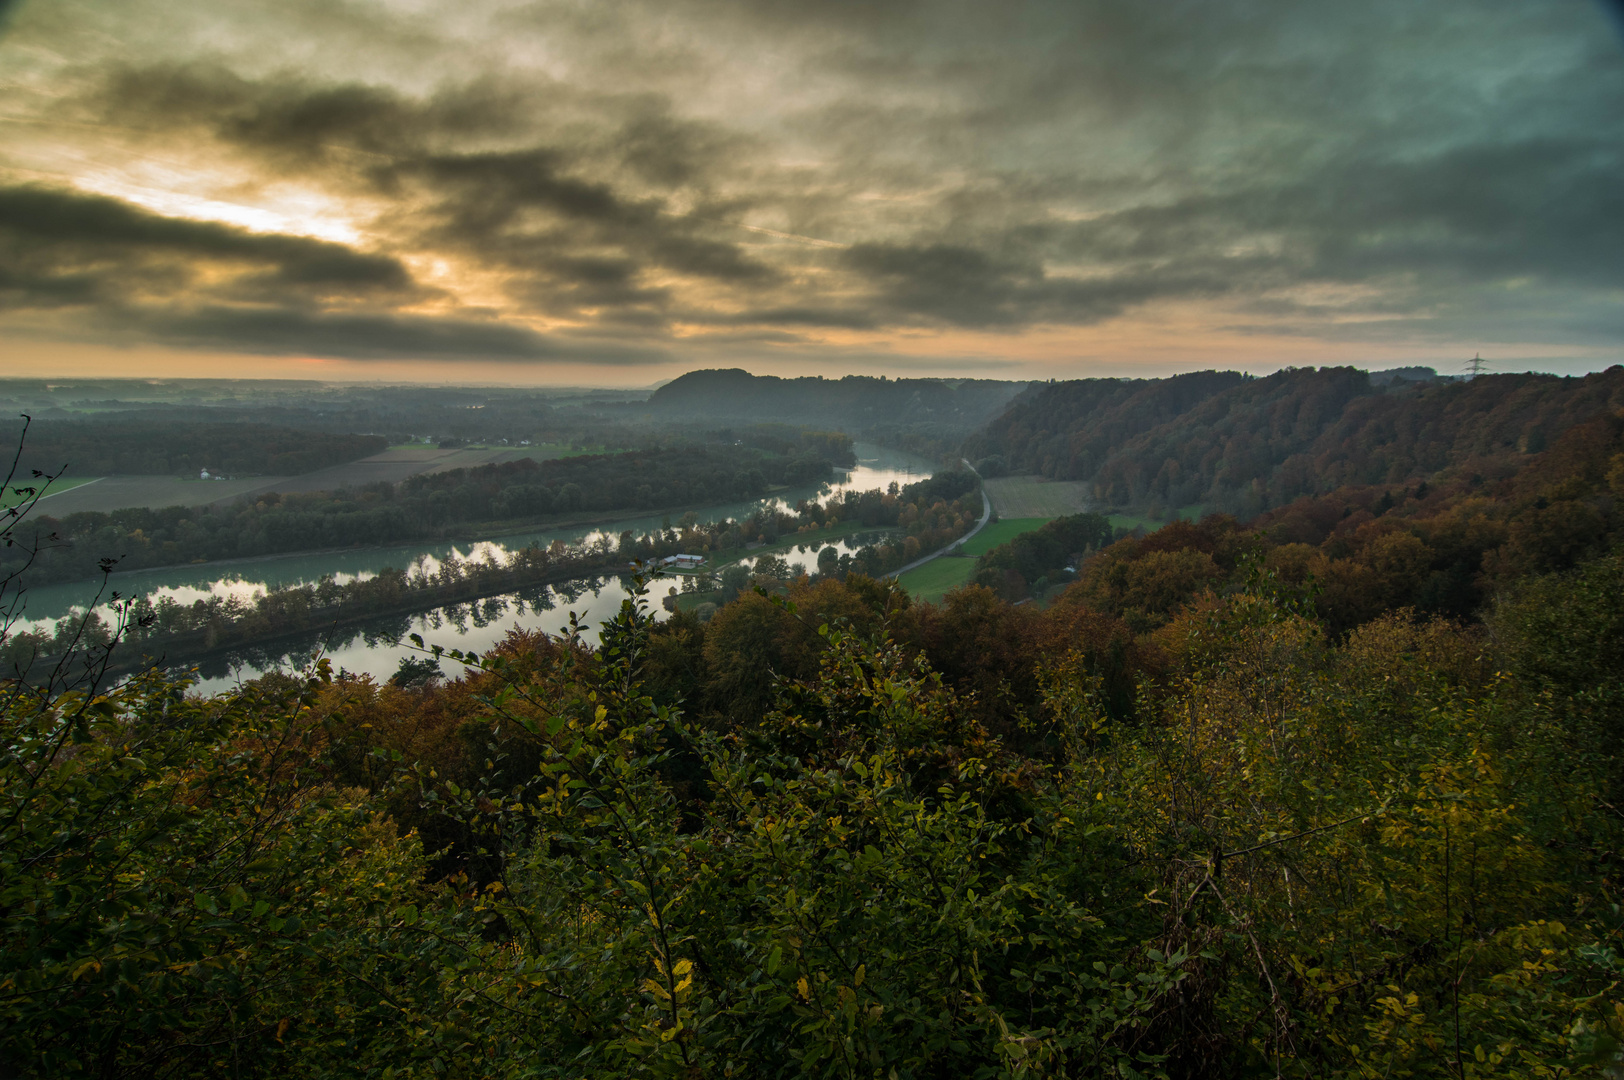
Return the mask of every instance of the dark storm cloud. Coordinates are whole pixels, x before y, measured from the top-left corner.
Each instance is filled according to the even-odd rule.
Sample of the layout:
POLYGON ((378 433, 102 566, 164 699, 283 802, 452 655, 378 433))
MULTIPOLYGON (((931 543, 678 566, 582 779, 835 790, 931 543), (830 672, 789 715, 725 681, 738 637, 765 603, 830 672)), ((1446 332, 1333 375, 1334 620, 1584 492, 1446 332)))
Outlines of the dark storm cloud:
POLYGON ((132 313, 120 326, 145 331, 149 338, 193 347, 267 353, 288 353, 356 359, 423 358, 427 359, 562 360, 617 364, 643 364, 667 359, 661 350, 555 338, 501 322, 375 314, 327 314, 296 311, 208 307, 199 310, 132 313))
POLYGON ((1403 275, 1407 287, 1365 305, 1388 314, 1415 312, 1447 300, 1462 302, 1474 289, 1529 276, 1548 284, 1603 291, 1624 287, 1624 184, 1624 147, 1590 139, 1538 139, 1509 145, 1473 145, 1415 161, 1343 161, 1296 182, 1253 185, 1230 193, 1197 195, 1162 206, 1137 208, 1062 229, 1034 232, 1024 239, 1034 247, 1114 268, 1119 276, 1142 276, 1153 294, 1252 292, 1296 285, 1381 283, 1403 275))
POLYGON ((923 246, 865 244, 852 246, 845 254, 844 263, 875 287, 874 302, 885 309, 892 320, 917 318, 971 327, 1026 324, 1050 311, 1068 321, 1103 317, 1121 311, 1121 303, 1108 303, 1089 312, 1089 298, 1073 285, 1048 279, 1039 263, 1028 259, 999 258, 974 248, 942 244, 923 246))
POLYGON ((5 267, 3 306, 13 309, 95 300, 123 306, 138 297, 191 296, 199 289, 264 302, 304 303, 334 298, 420 299, 422 295, 404 265, 391 256, 361 253, 342 245, 304 237, 257 233, 218 224, 166 217, 108 198, 30 187, 0 188, 0 264, 5 267), (198 283, 211 270, 214 282, 198 283))
POLYGON ((186 138, 202 133, 255 152, 291 171, 355 159, 355 155, 397 156, 423 154, 439 140, 500 136, 524 129, 524 110, 537 104, 532 96, 492 80, 476 80, 418 99, 383 86, 315 79, 286 71, 252 80, 210 61, 144 65, 120 64, 94 80, 67 106, 76 114, 186 138))
MULTIPOLYGON (((466 246, 516 267, 561 270, 573 264, 558 257, 559 250, 606 245, 623 253, 621 265, 630 269, 630 260, 688 275, 738 282, 762 281, 773 276, 769 268, 745 256, 736 245, 695 235, 696 224, 663 216, 661 199, 625 199, 609 183, 585 181, 562 173, 560 153, 547 147, 517 151, 434 156, 405 160, 372 171, 381 188, 394 191, 414 182, 430 195, 429 215, 438 223, 432 237, 437 243, 466 246)), ((601 259, 577 264, 589 270, 587 284, 600 275, 601 259)))
POLYGON ((191 65, 119 70, 77 105, 119 123, 186 132, 203 131, 262 160, 280 173, 315 177, 341 191, 384 197, 401 207, 377 223, 379 230, 415 249, 462 253, 491 268, 510 271, 509 292, 533 311, 566 316, 582 309, 659 307, 668 301, 668 290, 643 285, 639 279, 657 272, 753 289, 775 280, 775 269, 753 258, 704 218, 667 212, 668 189, 677 185, 703 191, 707 166, 740 141, 705 124, 681 121, 649 95, 594 97, 586 103, 596 123, 555 125, 551 112, 579 110, 583 95, 554 83, 504 85, 492 78, 450 86, 419 98, 365 84, 316 85, 285 75, 253 83, 220 68, 191 65))

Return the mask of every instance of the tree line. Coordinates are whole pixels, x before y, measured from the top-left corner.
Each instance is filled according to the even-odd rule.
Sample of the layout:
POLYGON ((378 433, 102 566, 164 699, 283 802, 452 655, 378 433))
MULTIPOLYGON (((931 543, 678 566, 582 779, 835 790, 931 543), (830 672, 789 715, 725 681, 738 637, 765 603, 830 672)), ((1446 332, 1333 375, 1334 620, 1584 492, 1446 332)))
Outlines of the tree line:
MULTIPOLYGON (((823 501, 803 500, 794 511, 765 505, 749 518, 701 522, 691 513, 671 527, 643 534, 632 531, 574 546, 560 540, 513 550, 503 559, 462 560, 453 554, 431 566, 422 558, 404 570, 386 567, 375 575, 340 584, 334 578, 266 590, 251 597, 232 594, 199 598, 187 606, 167 597, 115 601, 106 612, 69 615, 48 629, 14 630, 0 646, 0 670, 22 676, 50 668, 74 648, 106 645, 117 631, 124 648, 116 671, 135 670, 149 657, 162 656, 170 663, 224 655, 246 658, 259 655, 265 642, 338 630, 391 615, 414 614, 513 592, 539 602, 538 586, 598 575, 634 572, 676 553, 712 553, 719 559, 736 558, 752 543, 775 542, 783 535, 803 535, 849 519, 898 530, 894 539, 882 530, 871 543, 821 569, 822 575, 842 578, 851 573, 882 574, 925 551, 941 547, 969 529, 974 477, 963 472, 939 475, 894 492, 842 492, 823 501), (943 493, 964 492, 950 505, 943 493)), ((728 601, 752 582, 782 592, 795 577, 780 557, 757 558, 754 576, 741 566, 710 574, 728 601)))
POLYGON ((122 648, 120 662, 109 670, 120 673, 141 668, 152 657, 162 657, 171 664, 221 654, 244 654, 268 641, 340 629, 388 615, 413 614, 505 593, 523 592, 533 596, 535 586, 628 568, 607 537, 586 545, 536 544, 511 552, 506 561, 459 559, 453 554, 430 568, 422 559, 404 571, 387 567, 372 576, 340 584, 329 575, 318 582, 270 589, 250 597, 213 595, 184 605, 167 596, 113 602, 105 613, 96 611, 60 619, 51 631, 14 631, 0 647, 0 663, 7 672, 22 676, 51 666, 74 648, 104 646, 118 633, 122 648))
MULTIPOLYGON (((123 570, 310 550, 456 537, 472 526, 542 522, 633 510, 654 510, 696 503, 760 498, 775 486, 812 483, 832 478, 834 463, 822 454, 831 451, 850 459, 849 439, 812 431, 808 443, 785 444, 781 435, 768 433, 760 439, 790 452, 777 452, 735 442, 679 446, 539 461, 529 459, 414 476, 399 484, 377 483, 354 488, 310 493, 269 493, 223 507, 136 508, 33 518, 24 529, 42 541, 29 571, 36 585, 93 577, 103 558, 115 558, 123 570)), ((22 564, 21 547, 0 551, 0 572, 22 564)))

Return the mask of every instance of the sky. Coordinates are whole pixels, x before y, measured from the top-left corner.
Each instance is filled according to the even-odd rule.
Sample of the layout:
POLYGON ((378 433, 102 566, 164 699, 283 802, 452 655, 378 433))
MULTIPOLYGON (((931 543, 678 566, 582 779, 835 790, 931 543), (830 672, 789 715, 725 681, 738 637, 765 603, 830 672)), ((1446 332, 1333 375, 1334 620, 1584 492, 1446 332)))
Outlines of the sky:
POLYGON ((1624 18, 1598 0, 1363 0, 1153 0, 458 0, 0 0, 0 369, 11 375, 272 377, 641 387, 695 368, 743 367, 758 373, 1033 378, 1154 375, 1216 367, 1265 372, 1287 366, 1428 364, 1450 373, 1479 352, 1494 370, 1593 371, 1624 360, 1624 18))

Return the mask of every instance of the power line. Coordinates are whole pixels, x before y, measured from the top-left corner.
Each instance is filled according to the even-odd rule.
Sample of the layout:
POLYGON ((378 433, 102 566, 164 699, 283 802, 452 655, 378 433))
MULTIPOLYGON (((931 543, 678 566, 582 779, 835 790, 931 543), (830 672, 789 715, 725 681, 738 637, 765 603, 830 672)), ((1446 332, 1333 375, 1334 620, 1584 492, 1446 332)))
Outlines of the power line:
POLYGON ((1487 369, 1488 363, 1482 359, 1480 353, 1471 360, 1466 363, 1465 367, 1473 378, 1483 373, 1487 369))

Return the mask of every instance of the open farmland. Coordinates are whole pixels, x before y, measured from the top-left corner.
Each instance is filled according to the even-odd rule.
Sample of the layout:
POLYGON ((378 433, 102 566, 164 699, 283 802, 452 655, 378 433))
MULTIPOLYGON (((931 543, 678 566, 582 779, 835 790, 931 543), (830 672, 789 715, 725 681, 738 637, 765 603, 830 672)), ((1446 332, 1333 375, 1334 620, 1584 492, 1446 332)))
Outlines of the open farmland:
POLYGON ((81 483, 73 489, 47 495, 39 504, 38 512, 60 519, 70 514, 88 511, 106 513, 128 507, 160 508, 177 505, 198 506, 234 499, 278 481, 261 476, 237 480, 202 480, 160 475, 108 476, 81 483))
POLYGON ((1091 502, 1086 483, 1073 481, 1051 481, 1034 476, 996 478, 984 481, 984 488, 1000 518, 1036 518, 1051 519, 1087 511, 1091 502))
POLYGON ((446 449, 425 445, 395 446, 369 457, 290 478, 260 478, 253 487, 237 494, 259 495, 270 492, 295 493, 335 490, 380 482, 395 483, 420 473, 446 471, 513 459, 524 454, 509 448, 472 448, 446 449))
MULTIPOLYGON (((527 448, 484 448, 442 449, 431 446, 399 446, 363 459, 291 477, 256 476, 237 479, 203 481, 189 478, 155 475, 114 476, 70 480, 71 490, 55 491, 41 502, 41 511, 56 517, 83 511, 107 512, 127 507, 157 508, 175 505, 221 505, 271 492, 293 493, 332 490, 380 482, 397 482, 419 473, 444 471, 530 456, 527 448)), ((564 456, 555 450, 550 456, 564 456)))

